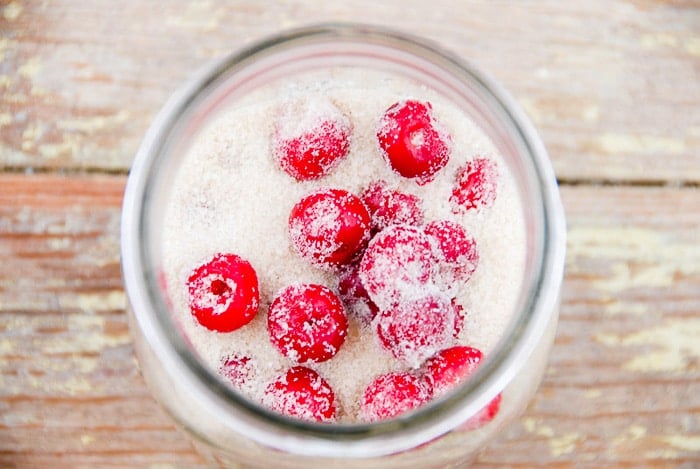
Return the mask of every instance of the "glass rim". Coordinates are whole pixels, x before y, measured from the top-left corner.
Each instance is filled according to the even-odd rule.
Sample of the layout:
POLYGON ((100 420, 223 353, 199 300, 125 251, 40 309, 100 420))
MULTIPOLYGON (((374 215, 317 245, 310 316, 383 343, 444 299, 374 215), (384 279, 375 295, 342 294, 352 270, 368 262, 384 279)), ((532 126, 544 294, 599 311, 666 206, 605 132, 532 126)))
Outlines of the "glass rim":
POLYGON ((122 268, 127 296, 143 336, 156 355, 170 371, 176 370, 215 414, 219 414, 223 406, 239 425, 237 430, 261 444, 282 450, 327 456, 372 456, 398 452, 418 445, 445 433, 488 403, 491 397, 502 390, 514 374, 523 367, 556 310, 564 270, 565 234, 564 213, 551 163, 543 144, 530 121, 513 98, 498 84, 466 61, 422 39, 380 27, 355 24, 322 24, 283 32, 228 55, 193 76, 172 95, 150 126, 135 158, 128 180, 123 201, 121 233, 122 268), (325 41, 342 41, 376 45, 405 52, 428 61, 454 77, 476 84, 489 100, 489 111, 498 114, 499 120, 507 124, 509 137, 519 139, 527 150, 540 193, 537 199, 542 205, 542 254, 535 283, 531 285, 523 311, 514 311, 517 316, 506 340, 502 340, 473 377, 448 396, 430 403, 407 415, 383 422, 355 424, 323 424, 303 421, 282 416, 250 401, 225 384, 192 353, 170 316, 165 300, 160 292, 146 243, 142 242, 151 187, 172 131, 207 88, 235 68, 241 69, 258 57, 325 41))

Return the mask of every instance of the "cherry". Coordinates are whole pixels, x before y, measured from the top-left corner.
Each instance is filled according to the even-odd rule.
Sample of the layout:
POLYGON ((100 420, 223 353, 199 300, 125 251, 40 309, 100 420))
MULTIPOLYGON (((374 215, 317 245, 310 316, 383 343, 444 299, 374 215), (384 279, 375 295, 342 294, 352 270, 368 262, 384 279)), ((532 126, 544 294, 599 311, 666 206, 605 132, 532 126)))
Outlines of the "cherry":
POLYGON ((417 196, 390 189, 384 181, 374 181, 359 195, 369 210, 372 218, 372 228, 374 232, 378 232, 391 225, 400 224, 405 224, 417 226, 422 224, 424 219, 424 215, 421 205, 421 200, 417 196))
POLYGON ((427 235, 417 228, 406 225, 393 225, 378 233, 370 242, 361 260, 359 275, 364 286, 370 297, 379 308, 384 309, 388 308, 408 297, 414 297, 424 291, 432 283, 435 269, 435 259, 430 240, 427 235))
POLYGON ((378 307, 370 298, 359 277, 359 264, 355 263, 340 271, 338 278, 338 293, 348 311, 355 315, 363 324, 369 324, 376 315, 378 311, 378 307))
POLYGON ((274 299, 269 309, 267 324, 271 342, 283 355, 299 363, 326 361, 335 355, 345 341, 348 326, 347 317, 340 299, 327 287, 315 284, 297 284, 284 288, 274 299))
POLYGON ((210 330, 221 332, 231 332, 245 325, 251 321, 257 312, 259 303, 259 292, 257 275, 254 269, 248 261, 234 254, 220 254, 215 255, 212 259, 196 268, 190 275, 187 282, 189 296, 188 301, 192 313, 200 324, 210 330))
POLYGON ((279 109, 272 139, 273 155, 283 170, 298 181, 304 181, 317 179, 327 174, 339 164, 348 154, 350 146, 350 137, 352 130, 350 122, 337 106, 327 99, 312 100, 295 102, 279 109))
POLYGON ((478 264, 479 256, 475 240, 462 225, 449 220, 431 221, 425 228, 425 233, 434 240, 437 250, 437 256, 440 262, 439 272, 443 290, 454 291, 470 279, 478 264))
POLYGON ((288 232, 295 251, 303 258, 317 267, 328 269, 349 263, 365 248, 370 236, 371 217, 362 201, 352 193, 341 189, 321 189, 305 196, 293 207, 289 219, 288 232))
POLYGON ((394 171, 404 177, 414 179, 420 186, 432 181, 436 173, 446 165, 449 159, 451 139, 440 127, 432 115, 432 107, 430 103, 413 100, 406 100, 394 104, 386 110, 380 121, 379 127, 376 133, 383 157, 394 171))
POLYGON ((324 422, 334 421, 336 412, 335 395, 333 390, 326 380, 321 377, 316 371, 302 366, 296 366, 291 368, 285 373, 279 376, 267 386, 263 398, 263 404, 275 411, 285 415, 305 420, 324 422))
POLYGON ((496 198, 497 190, 498 169, 494 161, 486 158, 479 157, 468 162, 457 171, 455 182, 450 199, 452 210, 455 214, 463 214, 470 210, 476 210, 486 207, 492 206, 496 198))
POLYGON ((393 372, 378 376, 367 386, 362 395, 360 415, 362 419, 368 422, 375 422, 392 418, 421 406, 430 400, 432 392, 426 382, 418 376, 407 372, 393 372))
POLYGON ((431 294, 421 298, 400 303, 395 307, 380 312, 376 325, 376 332, 381 344, 396 358, 414 367, 418 367, 425 359, 447 345, 452 340, 454 332, 454 308, 448 299, 440 294, 431 294))

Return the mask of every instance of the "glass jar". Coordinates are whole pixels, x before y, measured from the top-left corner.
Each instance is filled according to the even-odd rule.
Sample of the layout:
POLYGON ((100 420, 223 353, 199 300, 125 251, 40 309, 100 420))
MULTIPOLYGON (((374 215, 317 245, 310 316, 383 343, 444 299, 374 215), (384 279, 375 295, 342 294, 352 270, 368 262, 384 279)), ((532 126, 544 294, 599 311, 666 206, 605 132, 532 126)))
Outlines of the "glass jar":
POLYGON ((214 466, 241 467, 311 468, 316 467, 441 467, 466 463, 524 409, 541 380, 555 331, 565 252, 565 221, 554 174, 545 150, 535 130, 513 99, 497 84, 470 65, 444 51, 416 39, 374 27, 354 25, 325 25, 284 33, 233 54, 199 72, 172 96, 149 129, 131 169, 124 200, 122 219, 122 265, 128 299, 131 330, 142 373, 154 396, 181 426, 192 435, 197 446, 214 466), (523 280, 514 320, 495 349, 472 377, 448 395, 396 419, 370 424, 317 424, 279 416, 242 397, 203 364, 173 319, 164 278, 161 246, 163 214, 171 189, 171 183, 188 148, 197 135, 223 109, 267 83, 303 71, 347 66, 372 68, 403 76, 437 91, 461 109, 492 140, 514 176, 525 212, 527 250, 523 280), (466 429, 464 423, 502 392, 501 410, 493 421, 479 429, 466 429))

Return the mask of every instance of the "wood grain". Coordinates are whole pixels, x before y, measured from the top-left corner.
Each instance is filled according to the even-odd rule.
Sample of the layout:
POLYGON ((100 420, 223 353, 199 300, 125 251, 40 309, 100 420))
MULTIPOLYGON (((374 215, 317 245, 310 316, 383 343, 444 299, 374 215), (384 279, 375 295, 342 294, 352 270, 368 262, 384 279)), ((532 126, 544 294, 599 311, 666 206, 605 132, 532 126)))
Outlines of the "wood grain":
POLYGON ((115 9, 113 1, 2 1, 0 15, 0 166, 13 169, 40 168, 126 171, 149 122, 167 97, 192 70, 210 60, 281 29, 326 21, 353 21, 379 24, 423 36, 480 65, 510 89, 539 127, 561 180, 611 180, 692 183, 700 182, 700 7, 696 1, 594 0, 585 2, 535 1, 472 1, 434 0, 321 2, 306 0, 258 2, 250 1, 219 2, 176 0, 166 2, 125 0, 115 9))
MULTIPOLYGON (((607 187, 562 187, 569 227, 567 270, 558 335, 544 384, 524 416, 485 451, 476 467, 697 467, 700 463, 700 290, 700 191, 691 188, 607 187)), ((118 227, 124 176, 73 176, 0 174, 0 354, 0 466, 23 468, 165 467, 198 468, 205 466, 190 444, 152 400, 136 368, 124 313, 125 300, 119 272, 118 227)))

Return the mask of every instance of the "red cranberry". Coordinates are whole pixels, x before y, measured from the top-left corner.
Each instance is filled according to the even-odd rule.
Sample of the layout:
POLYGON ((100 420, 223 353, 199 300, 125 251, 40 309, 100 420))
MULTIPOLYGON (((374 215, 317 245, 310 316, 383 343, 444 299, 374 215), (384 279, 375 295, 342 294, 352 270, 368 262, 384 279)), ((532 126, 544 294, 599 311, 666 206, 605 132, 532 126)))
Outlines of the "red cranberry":
POLYGON ((486 158, 477 158, 468 162, 458 170, 450 201, 452 207, 452 211, 456 214, 462 214, 470 211, 492 206, 496 198, 497 190, 498 169, 494 161, 486 158))
POLYGON ((400 415, 421 406, 431 399, 431 391, 424 380, 417 376, 406 372, 394 372, 379 376, 369 384, 362 395, 361 406, 361 418, 368 422, 375 422, 389 419, 400 415))
POLYGON ((296 366, 289 369, 285 374, 281 375, 268 385, 264 393, 263 402, 269 408, 285 415, 305 420, 323 422, 329 422, 335 420, 336 408, 334 391, 327 382, 314 370, 301 366, 296 366))

